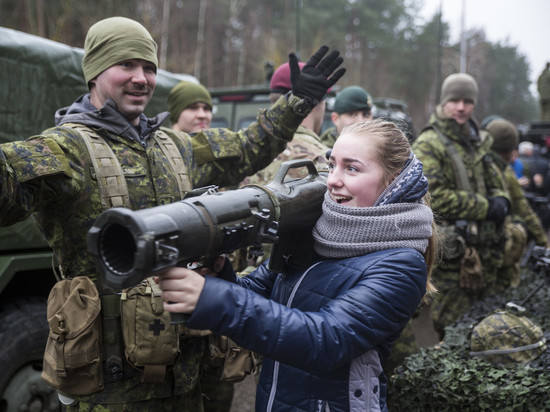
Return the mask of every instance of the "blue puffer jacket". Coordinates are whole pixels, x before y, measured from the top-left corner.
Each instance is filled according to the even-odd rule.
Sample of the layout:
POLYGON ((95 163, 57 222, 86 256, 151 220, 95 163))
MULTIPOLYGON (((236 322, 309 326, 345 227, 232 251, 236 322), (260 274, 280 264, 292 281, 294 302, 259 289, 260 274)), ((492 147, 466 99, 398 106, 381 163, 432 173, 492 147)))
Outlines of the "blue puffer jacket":
POLYGON ((413 249, 399 248, 341 260, 318 260, 306 271, 289 271, 283 274, 272 273, 264 265, 246 278, 235 280, 243 286, 208 276, 196 308, 188 322, 189 327, 208 328, 215 333, 228 336, 240 345, 263 355, 264 359, 256 399, 256 411, 386 411, 386 379, 382 371, 381 359, 389 355, 391 345, 411 318, 425 292, 426 278, 426 265, 423 256, 413 249))

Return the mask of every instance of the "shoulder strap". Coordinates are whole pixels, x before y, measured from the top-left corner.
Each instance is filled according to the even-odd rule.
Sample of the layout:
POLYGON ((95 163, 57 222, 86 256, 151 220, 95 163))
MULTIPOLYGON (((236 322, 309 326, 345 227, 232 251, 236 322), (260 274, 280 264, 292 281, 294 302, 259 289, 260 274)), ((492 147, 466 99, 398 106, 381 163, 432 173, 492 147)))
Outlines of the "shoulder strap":
MULTIPOLYGON (((190 180, 187 168, 177 147, 173 140, 163 131, 159 129, 153 135, 154 139, 168 159, 176 175, 181 198, 183 199, 186 193, 192 189, 190 180)), ((172 136, 177 139, 181 139, 175 132, 172 136)))
POLYGON ((130 204, 127 184, 120 164, 113 151, 104 139, 96 132, 92 129, 79 124, 67 124, 79 133, 86 145, 91 158, 98 184, 102 206, 105 210, 112 207, 121 207, 130 208, 130 204))
POLYGON ((465 166, 460 155, 457 150, 455 146, 448 137, 443 134, 437 126, 432 125, 433 130, 436 131, 439 138, 443 143, 451 159, 451 165, 457 180, 458 189, 467 191, 472 193, 472 190, 468 178, 465 166))
MULTIPOLYGON (((103 138, 96 132, 92 129, 80 124, 67 123, 66 126, 70 126, 81 135, 86 145, 91 158, 98 184, 102 206, 105 210, 112 207, 123 207, 130 208, 129 193, 124 174, 119 162, 111 148, 103 138)), ((173 170, 176 176, 181 198, 192 189, 186 166, 180 153, 177 147, 167 134, 159 130, 152 135, 154 139, 168 159, 173 170)))

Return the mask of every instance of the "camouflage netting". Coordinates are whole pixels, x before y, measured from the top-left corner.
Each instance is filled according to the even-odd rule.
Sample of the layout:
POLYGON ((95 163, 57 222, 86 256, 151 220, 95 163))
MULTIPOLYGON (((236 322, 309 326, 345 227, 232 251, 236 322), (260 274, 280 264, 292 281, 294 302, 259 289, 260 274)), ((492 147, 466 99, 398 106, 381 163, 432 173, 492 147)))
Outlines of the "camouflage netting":
POLYGON ((547 341, 550 341, 550 279, 544 274, 537 274, 531 270, 523 269, 521 287, 480 302, 455 324, 447 328, 445 340, 442 344, 422 349, 420 353, 410 356, 394 372, 389 381, 390 398, 388 404, 390 411, 494 411, 505 412, 550 410, 550 349, 546 351, 536 359, 528 363, 517 364, 512 366, 500 366, 492 364, 481 358, 469 356, 469 336, 472 326, 498 308, 504 308, 507 302, 521 303, 546 278, 545 284, 523 306, 527 309, 526 316, 542 328, 547 341))

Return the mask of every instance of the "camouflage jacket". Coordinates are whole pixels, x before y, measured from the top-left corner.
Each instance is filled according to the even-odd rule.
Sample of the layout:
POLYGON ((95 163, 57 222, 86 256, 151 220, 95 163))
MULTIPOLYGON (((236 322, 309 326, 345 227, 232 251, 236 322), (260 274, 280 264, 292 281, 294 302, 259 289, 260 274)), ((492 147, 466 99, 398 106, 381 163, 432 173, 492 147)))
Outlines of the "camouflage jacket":
POLYGON ((534 239, 537 245, 546 247, 548 244, 546 233, 538 217, 531 207, 524 195, 522 188, 513 170, 498 154, 493 152, 494 162, 504 174, 507 189, 511 199, 511 213, 512 219, 521 221, 525 226, 530 237, 534 239))
MULTIPOLYGON (((92 128, 105 139, 121 164, 127 184, 132 209, 142 209, 180 200, 180 192, 169 161, 152 137, 168 114, 164 113, 150 119, 142 116, 139 130, 129 124, 109 100, 100 111, 92 107, 86 94, 66 109, 61 109, 56 115, 56 126, 24 141, 0 144, 0 225, 10 225, 32 215, 54 252, 64 277, 87 276, 98 282, 94 262, 86 252, 87 232, 103 211, 90 155, 79 133, 63 124, 78 123, 92 128)), ((284 96, 270 108, 260 112, 256 122, 246 129, 236 132, 224 129, 210 129, 190 137, 182 132, 174 141, 186 165, 191 185, 197 187, 213 184, 221 186, 238 183, 245 177, 265 167, 291 140, 296 129, 311 108, 301 99, 291 95, 287 100, 284 96)), ((187 392, 194 388, 199 372, 199 361, 204 351, 203 339, 185 339, 185 347, 171 377, 163 383, 141 384, 139 374, 126 364, 124 380, 107 384, 104 390, 91 396, 92 402, 131 402, 146 399, 167 397, 187 392)), ((164 134, 172 137, 176 132, 163 127, 164 134)))
MULTIPOLYGON (((302 126, 299 126, 294 136, 292 141, 288 143, 286 149, 279 154, 268 166, 257 173, 244 179, 243 184, 255 184, 266 185, 272 181, 283 162, 291 160, 302 159, 311 159, 316 167, 318 171, 328 171, 328 162, 326 158, 326 153, 330 149, 321 143, 318 136, 312 131, 302 126)), ((300 177, 304 177, 303 170, 290 170, 288 176, 296 178, 300 177)))
POLYGON ((335 142, 338 137, 337 130, 336 132, 336 127, 332 127, 328 129, 320 136, 320 141, 324 144, 330 148, 332 148, 333 147, 335 142))
POLYGON ((429 181, 429 187, 432 198, 431 206, 436 216, 451 223, 460 219, 478 221, 482 221, 486 218, 489 203, 487 197, 492 196, 501 196, 510 200, 500 173, 496 170, 489 154, 493 138, 481 139, 477 127, 472 120, 462 128, 452 119, 441 119, 434 113, 430 119, 429 125, 422 131, 413 144, 412 148, 417 157, 423 162, 424 172, 429 181), (465 166, 468 179, 472 192, 458 188, 458 179, 453 168, 448 151, 436 132, 436 127, 450 140, 458 152, 465 166), (470 129, 474 133, 470 139, 470 129))
MULTIPOLYGON (((497 279, 497 268, 501 267, 504 259, 505 234, 502 227, 497 228, 494 222, 486 219, 489 204, 488 197, 499 196, 510 200, 501 172, 496 166, 489 155, 493 137, 481 138, 476 124, 471 120, 461 127, 454 119, 442 119, 434 113, 430 119, 430 123, 420 134, 411 147, 424 166, 424 172, 429 182, 429 188, 432 198, 431 206, 438 223, 449 227, 441 228, 446 230, 454 228, 457 220, 469 221, 466 242, 475 247, 479 254, 483 269, 483 274, 488 289, 497 279), (456 166, 452 160, 451 150, 456 151, 462 160, 465 170, 467 183, 461 185, 459 172, 454 170, 456 166), (437 130, 446 137, 453 149, 447 147, 437 130)), ((444 252, 451 246, 444 238, 443 256, 434 273, 434 277, 439 281, 457 282, 460 273, 462 254, 448 254, 444 252)))

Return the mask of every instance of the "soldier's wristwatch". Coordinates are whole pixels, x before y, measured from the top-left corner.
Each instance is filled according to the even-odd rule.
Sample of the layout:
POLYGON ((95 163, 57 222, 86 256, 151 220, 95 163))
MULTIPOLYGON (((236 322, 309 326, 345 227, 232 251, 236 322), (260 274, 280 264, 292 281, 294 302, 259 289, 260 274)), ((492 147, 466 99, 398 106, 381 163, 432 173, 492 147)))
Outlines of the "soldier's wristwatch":
POLYGON ((288 99, 288 104, 296 114, 304 116, 308 114, 312 109, 314 105, 310 99, 306 98, 301 98, 289 92, 288 99))

